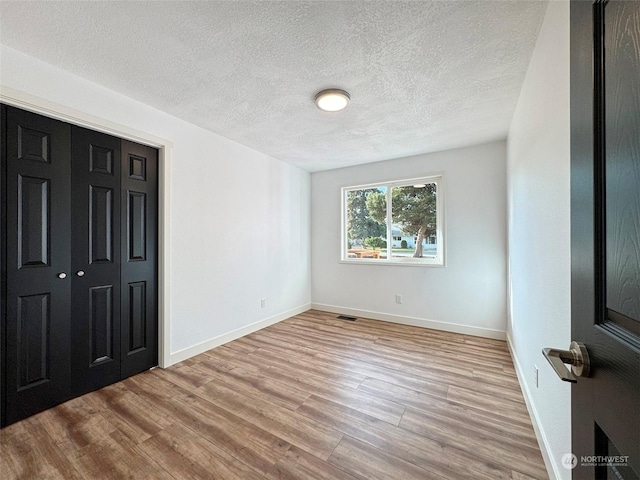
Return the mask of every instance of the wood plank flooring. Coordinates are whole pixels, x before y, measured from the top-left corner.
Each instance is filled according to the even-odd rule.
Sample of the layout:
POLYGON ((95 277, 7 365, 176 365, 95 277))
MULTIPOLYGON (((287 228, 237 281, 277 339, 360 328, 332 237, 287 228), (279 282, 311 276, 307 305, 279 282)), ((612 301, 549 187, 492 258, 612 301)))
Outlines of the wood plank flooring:
POLYGON ((71 401, 0 430, 0 478, 5 479, 246 479, 385 479, 518 479, 548 479, 506 344, 499 341, 362 319, 352 322, 337 320, 332 313, 309 311, 165 369, 155 369, 71 401))

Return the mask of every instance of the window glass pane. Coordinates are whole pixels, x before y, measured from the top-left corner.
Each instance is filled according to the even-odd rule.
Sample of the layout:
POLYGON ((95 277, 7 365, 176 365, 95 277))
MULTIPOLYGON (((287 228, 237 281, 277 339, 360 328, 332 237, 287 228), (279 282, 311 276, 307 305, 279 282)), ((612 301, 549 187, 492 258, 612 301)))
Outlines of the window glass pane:
POLYGON ((424 177, 424 178, 357 187, 343 188, 344 215, 343 220, 344 232, 342 256, 343 261, 370 262, 380 264, 425 265, 444 265, 443 236, 440 214, 442 206, 437 196, 443 194, 439 187, 441 177, 424 177))
POLYGON ((387 249, 386 208, 387 202, 386 197, 387 187, 381 186, 347 191, 346 196, 346 237, 347 244, 346 259, 387 259, 387 249))
POLYGON ((391 192, 392 202, 392 234, 394 238, 392 246, 392 258, 423 258, 434 257, 438 255, 437 234, 437 187, 435 183, 428 183, 423 185, 393 187, 391 192), (399 235, 400 241, 395 240, 399 235))

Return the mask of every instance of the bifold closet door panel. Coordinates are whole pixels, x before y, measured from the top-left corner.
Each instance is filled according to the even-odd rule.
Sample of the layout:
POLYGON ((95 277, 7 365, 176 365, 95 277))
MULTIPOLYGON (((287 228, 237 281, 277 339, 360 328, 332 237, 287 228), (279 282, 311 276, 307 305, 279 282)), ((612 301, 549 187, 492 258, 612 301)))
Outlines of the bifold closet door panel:
POLYGON ((70 255, 71 249, 70 207, 71 169, 70 146, 71 130, 68 124, 10 107, 5 108, 6 143, 2 150, 6 179, 6 259, 5 374, 2 391, 5 398, 3 423, 8 424, 60 403, 68 398, 70 385, 70 316, 69 301, 71 289, 70 255))
POLYGON ((122 231, 121 298, 121 377, 125 378, 158 365, 157 261, 158 251, 157 231, 158 224, 158 151, 150 147, 122 140, 122 204, 121 227, 122 231))
POLYGON ((74 397, 120 380, 120 298, 121 224, 120 219, 121 203, 121 174, 120 139, 101 133, 78 127, 72 127, 72 329, 71 333, 72 345, 71 388, 74 397))

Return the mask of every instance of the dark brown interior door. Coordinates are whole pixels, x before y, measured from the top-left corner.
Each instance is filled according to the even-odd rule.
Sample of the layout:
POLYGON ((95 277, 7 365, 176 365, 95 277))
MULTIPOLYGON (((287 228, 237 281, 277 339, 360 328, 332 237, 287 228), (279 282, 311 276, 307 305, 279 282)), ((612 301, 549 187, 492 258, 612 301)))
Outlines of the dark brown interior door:
POLYGON ((592 372, 589 378, 579 378, 572 388, 572 451, 576 455, 573 479, 640 479, 640 2, 618 0, 587 2, 578 0, 571 3, 571 136, 572 306, 572 338, 586 345, 591 359, 592 372))
POLYGON ((72 283, 71 310, 72 358, 71 383, 73 396, 78 396, 120 380, 120 201, 121 185, 120 139, 105 134, 74 126, 72 132, 72 283))
POLYGON ((3 254, 6 279, 6 314, 3 319, 3 339, 5 349, 5 366, 2 391, 4 395, 3 423, 10 423, 67 400, 69 385, 69 299, 71 287, 70 264, 70 125, 14 108, 3 106, 6 138, 2 150, 6 184, 6 241, 3 254))
POLYGON ((158 354, 157 293, 158 207, 158 150, 129 141, 122 140, 122 182, 121 249, 122 253, 121 274, 121 377, 125 378, 156 366, 158 354))

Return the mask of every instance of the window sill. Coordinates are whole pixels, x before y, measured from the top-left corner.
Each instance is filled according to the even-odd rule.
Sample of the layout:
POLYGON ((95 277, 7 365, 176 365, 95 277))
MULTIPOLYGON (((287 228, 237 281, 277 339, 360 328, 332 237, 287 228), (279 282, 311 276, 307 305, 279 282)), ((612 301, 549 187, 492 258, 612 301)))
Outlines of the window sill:
POLYGON ((411 260, 387 260, 365 259, 344 259, 344 258, 339 261, 340 264, 376 265, 395 266, 422 267, 436 267, 443 268, 446 266, 443 260, 436 258, 426 258, 421 261, 411 260))

